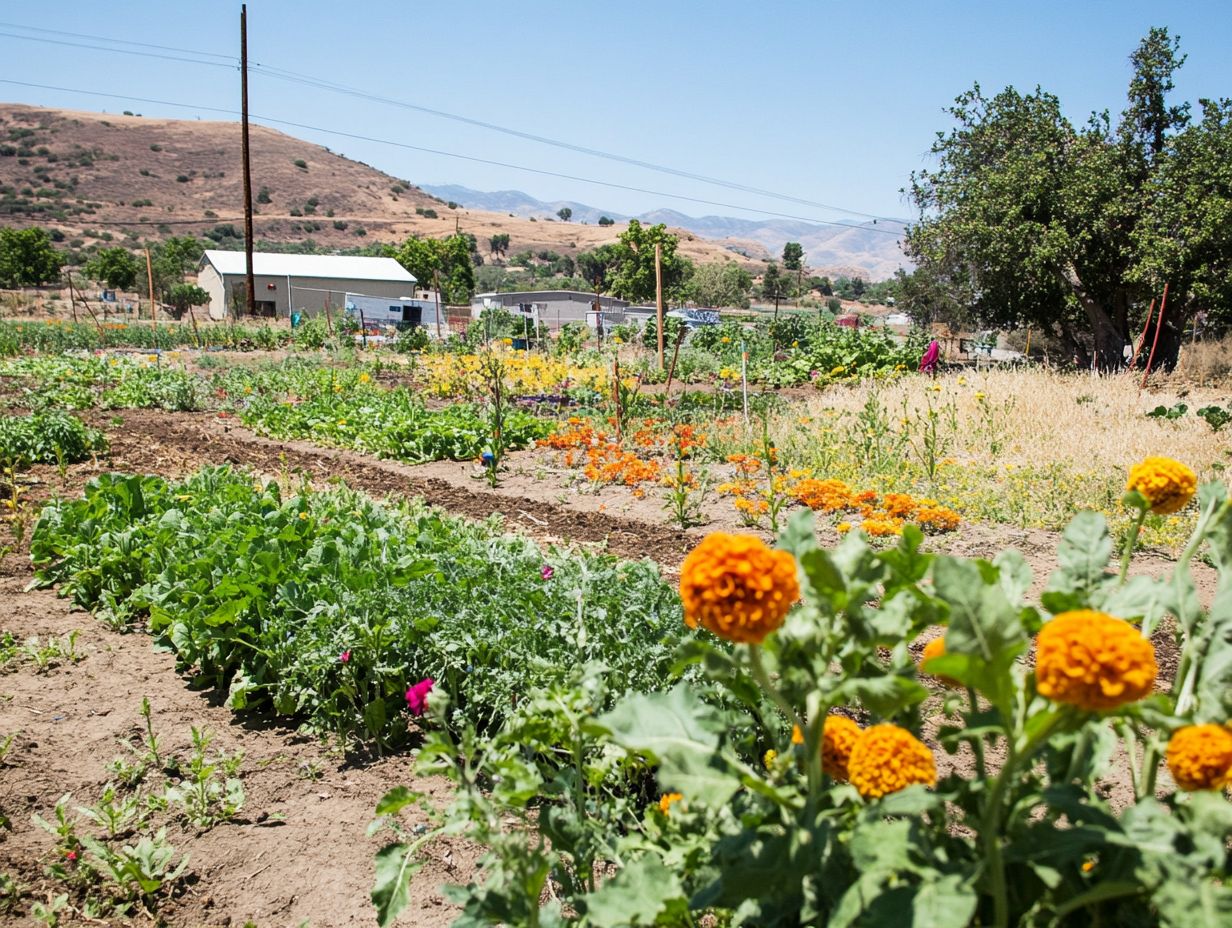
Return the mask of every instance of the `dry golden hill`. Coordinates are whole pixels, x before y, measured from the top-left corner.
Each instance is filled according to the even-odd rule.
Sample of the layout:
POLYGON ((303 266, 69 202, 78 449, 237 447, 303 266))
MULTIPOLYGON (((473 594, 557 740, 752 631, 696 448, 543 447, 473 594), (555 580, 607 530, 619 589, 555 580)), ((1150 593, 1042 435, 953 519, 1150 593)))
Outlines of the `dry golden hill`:
MULTIPOLYGON (((160 119, 0 104, 0 224, 51 226, 88 243, 106 235, 129 241, 191 233, 200 236, 228 225, 242 233, 243 211, 240 123, 160 119)), ((604 227, 549 221, 533 221, 497 213, 455 208, 402 180, 316 145, 255 124, 250 130, 256 239, 276 242, 312 241, 329 248, 357 247, 373 241, 399 241, 412 234, 440 238, 460 229, 477 237, 483 253, 491 235, 509 234, 509 253, 548 250, 570 255, 616 239, 625 224, 604 227)), ((750 242, 719 244, 678 229, 681 253, 700 263, 735 260, 757 273, 763 264, 733 253, 734 246, 760 257, 765 248, 750 242)))

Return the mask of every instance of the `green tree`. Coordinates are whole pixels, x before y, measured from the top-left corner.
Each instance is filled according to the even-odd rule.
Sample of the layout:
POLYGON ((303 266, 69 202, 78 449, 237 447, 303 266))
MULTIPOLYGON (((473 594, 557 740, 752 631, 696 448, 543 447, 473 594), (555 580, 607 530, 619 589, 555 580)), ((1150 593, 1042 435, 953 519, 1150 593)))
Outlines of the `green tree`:
POLYGON ((49 234, 43 228, 33 227, 25 229, 0 228, 0 287, 12 288, 41 285, 58 280, 64 260, 63 255, 53 247, 49 234))
POLYGON ((590 251, 582 252, 578 254, 575 262, 577 274, 589 282, 592 287, 597 285, 603 290, 607 289, 608 282, 614 271, 618 262, 617 245, 607 244, 590 251))
POLYGON ((1211 307, 1222 267, 1227 269, 1228 240, 1217 217, 1229 215, 1229 186, 1226 175, 1228 106, 1205 102, 1203 122, 1190 127, 1188 106, 1168 104, 1174 73, 1185 60, 1166 29, 1151 29, 1130 58, 1133 69, 1127 105, 1115 127, 1108 113, 1094 114, 1083 128, 1075 128, 1062 114, 1059 99, 1041 90, 1025 95, 1009 87, 990 99, 978 87, 960 96, 950 111, 958 126, 933 144, 938 168, 913 175, 910 194, 921 212, 921 221, 907 232, 907 252, 942 279, 971 281, 972 312, 982 323, 1006 327, 1033 324, 1052 330, 1083 364, 1090 349, 1100 369, 1118 369, 1151 301, 1169 283, 1168 314, 1160 333, 1158 364, 1174 366, 1185 322, 1198 308, 1211 307))
POLYGON ((851 290, 854 297, 858 300, 866 291, 866 284, 862 277, 857 276, 852 279, 851 286, 851 290))
POLYGON ((169 287, 166 300, 177 312, 177 316, 181 316, 192 307, 206 305, 211 301, 208 292, 198 286, 185 283, 179 283, 169 287))
POLYGON ((655 244, 661 245, 661 268, 665 300, 678 301, 692 269, 691 263, 676 253, 678 240, 662 223, 647 228, 634 218, 613 247, 614 266, 609 281, 611 292, 621 298, 637 302, 651 301, 656 297, 655 244))
POLYGON ((599 218, 598 223, 599 226, 604 227, 614 225, 614 220, 604 215, 599 218))
POLYGON ((782 257, 782 262, 785 269, 793 271, 798 271, 802 269, 804 253, 800 243, 792 242, 787 242, 784 246, 782 257))
POLYGON ((489 245, 490 253, 494 255, 502 255, 506 254, 510 243, 510 236, 506 233, 502 233, 491 236, 489 240, 489 245))
POLYGON ((124 290, 131 290, 136 281, 141 267, 135 255, 127 249, 118 247, 100 249, 84 266, 83 270, 90 279, 104 283, 109 289, 124 290))
POLYGON ((431 286, 439 279, 442 300, 448 303, 462 303, 468 301, 474 290, 475 282, 472 255, 476 243, 474 237, 464 234, 456 234, 443 239, 425 239, 414 236, 408 237, 398 248, 389 248, 389 253, 424 286, 431 286))
POLYGON ((751 274, 733 262, 724 262, 700 265, 692 275, 689 288, 691 299, 700 306, 749 308, 749 294, 753 281, 751 274))
POLYGON ((572 208, 564 207, 558 210, 556 215, 564 222, 569 222, 572 216, 572 208))
POLYGON ((788 282, 781 273, 776 262, 770 262, 763 276, 761 287, 761 299, 774 302, 777 311, 779 301, 785 297, 787 293, 788 282))
MULTIPOLYGON (((201 260, 204 250, 204 243, 190 235, 188 236, 170 237, 151 246, 151 266, 156 294, 168 295, 170 291, 175 285, 183 282, 186 275, 195 270, 201 260)), ((137 282, 139 291, 147 296, 148 284, 139 272, 137 282)))

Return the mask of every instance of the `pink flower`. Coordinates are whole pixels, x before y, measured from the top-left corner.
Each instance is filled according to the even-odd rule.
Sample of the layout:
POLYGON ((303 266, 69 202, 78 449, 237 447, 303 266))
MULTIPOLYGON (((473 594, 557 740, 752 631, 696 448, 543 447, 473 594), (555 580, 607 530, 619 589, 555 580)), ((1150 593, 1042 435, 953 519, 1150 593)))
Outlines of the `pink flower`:
POLYGON ((544 581, 550 580, 554 574, 554 568, 550 565, 544 564, 541 569, 541 576, 544 581))
POLYGON ((340 662, 344 664, 348 663, 351 657, 351 650, 348 649, 342 652, 339 657, 340 662))
POLYGON ((77 860, 77 853, 74 851, 69 851, 64 855, 68 861, 73 862, 77 860))
POLYGON ((427 695, 433 689, 434 681, 430 678, 425 678, 408 689, 405 696, 409 711, 416 716, 422 716, 427 708, 427 695))

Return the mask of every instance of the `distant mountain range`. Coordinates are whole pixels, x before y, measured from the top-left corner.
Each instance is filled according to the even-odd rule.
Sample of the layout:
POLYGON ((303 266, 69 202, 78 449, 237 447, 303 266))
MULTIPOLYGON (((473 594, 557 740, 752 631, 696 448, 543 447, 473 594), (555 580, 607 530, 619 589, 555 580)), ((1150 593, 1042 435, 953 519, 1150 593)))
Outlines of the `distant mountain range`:
MULTIPOLYGON (((644 223, 663 223, 709 239, 732 242, 733 250, 740 250, 738 242, 756 243, 771 257, 780 256, 785 242, 799 242, 804 249, 808 266, 822 272, 853 274, 859 273, 871 280, 887 279, 900 267, 912 267, 899 245, 903 224, 890 221, 842 222, 831 226, 793 220, 775 219, 761 221, 719 216, 692 217, 671 209, 659 209, 632 217, 621 213, 571 201, 544 202, 517 190, 484 192, 458 185, 438 185, 422 184, 420 189, 444 200, 457 202, 469 208, 500 212, 524 218, 553 219, 563 207, 572 210, 571 222, 595 224, 604 216, 620 223, 634 217, 644 223)), ((759 249, 747 249, 748 257, 757 258, 759 249)))

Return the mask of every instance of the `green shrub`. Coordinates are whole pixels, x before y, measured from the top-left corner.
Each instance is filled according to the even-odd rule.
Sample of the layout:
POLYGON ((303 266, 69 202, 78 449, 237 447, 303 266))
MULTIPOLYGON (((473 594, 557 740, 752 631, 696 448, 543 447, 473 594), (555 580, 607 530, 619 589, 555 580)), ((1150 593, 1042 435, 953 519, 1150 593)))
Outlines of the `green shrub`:
POLYGON ((49 412, 23 416, 0 416, 0 466, 19 469, 38 463, 74 463, 88 459, 91 455, 107 450, 106 438, 100 431, 87 427, 78 418, 59 412, 49 412))

